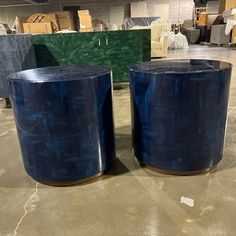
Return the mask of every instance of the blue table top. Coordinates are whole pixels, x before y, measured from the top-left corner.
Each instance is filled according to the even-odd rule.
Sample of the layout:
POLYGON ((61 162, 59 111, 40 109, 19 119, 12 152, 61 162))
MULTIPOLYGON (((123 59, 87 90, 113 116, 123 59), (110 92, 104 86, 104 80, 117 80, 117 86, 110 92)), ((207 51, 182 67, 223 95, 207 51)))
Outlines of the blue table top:
POLYGON ((152 62, 146 62, 142 64, 136 65, 130 68, 132 72, 138 72, 156 74, 177 74, 198 73, 213 72, 225 70, 232 68, 232 64, 226 62, 211 60, 189 59, 177 59, 175 60, 160 60, 152 62))
POLYGON ((16 73, 9 76, 8 75, 8 80, 21 82, 24 83, 35 83, 56 82, 68 81, 77 80, 81 80, 97 78, 97 77, 102 76, 106 74, 111 73, 111 70, 107 68, 103 67, 94 66, 88 65, 74 65, 70 66, 62 66, 50 67, 35 69, 28 70, 16 73))

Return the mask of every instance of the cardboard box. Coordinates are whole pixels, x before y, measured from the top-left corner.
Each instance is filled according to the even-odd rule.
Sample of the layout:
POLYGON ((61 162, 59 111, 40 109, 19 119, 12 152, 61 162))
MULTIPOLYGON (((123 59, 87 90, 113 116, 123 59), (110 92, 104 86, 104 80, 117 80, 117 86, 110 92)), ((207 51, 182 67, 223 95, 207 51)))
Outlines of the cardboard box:
POLYGON ((93 28, 92 21, 92 19, 90 15, 83 15, 85 16, 80 16, 79 21, 80 19, 80 27, 81 29, 86 28, 93 28))
POLYGON ((226 11, 232 9, 232 8, 236 8, 236 0, 226 0, 225 9, 226 11))
POLYGON ((207 25, 208 15, 207 13, 200 13, 199 17, 198 26, 203 26, 207 25))
POLYGON ((79 32, 93 32, 95 30, 92 28, 84 28, 79 30, 81 31, 79 32))
POLYGON ((23 23, 27 23, 26 22, 28 18, 29 17, 25 17, 17 16, 16 19, 16 29, 17 33, 24 33, 24 30, 23 23))
POLYGON ((81 15, 90 15, 90 11, 88 10, 79 10, 78 13, 79 17, 81 15))
POLYGON ((219 3, 219 13, 223 13, 225 11, 231 10, 232 8, 236 8, 236 0, 220 0, 219 3))
POLYGON ((49 14, 56 14, 58 18, 58 22, 60 30, 64 30, 67 29, 71 30, 75 30, 75 28, 73 18, 72 12, 68 11, 62 11, 60 12, 52 12, 49 14))
POLYGON ((43 23, 23 23, 24 33, 33 34, 49 34, 53 33, 52 25, 51 22, 47 22, 43 23))
POLYGON ((236 26, 234 26, 232 32, 231 42, 232 44, 236 44, 236 26))
POLYGON ((91 28, 93 28, 92 19, 92 18, 90 14, 89 10, 79 10, 78 13, 79 18, 80 22, 80 29, 91 28))

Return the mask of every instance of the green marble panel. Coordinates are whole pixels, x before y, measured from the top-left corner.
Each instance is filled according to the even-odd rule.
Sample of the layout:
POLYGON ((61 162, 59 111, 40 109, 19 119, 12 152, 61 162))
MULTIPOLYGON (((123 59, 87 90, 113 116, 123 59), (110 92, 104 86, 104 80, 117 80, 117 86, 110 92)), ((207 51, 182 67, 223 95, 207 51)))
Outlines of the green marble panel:
POLYGON ((131 30, 129 31, 118 31, 100 32, 82 33, 62 34, 40 35, 35 35, 32 37, 35 50, 38 67, 44 67, 60 65, 83 64, 99 65, 108 67, 112 69, 114 82, 124 82, 129 81, 129 67, 134 64, 149 60, 151 59, 151 35, 150 30, 131 30))
POLYGON ((148 30, 148 33, 147 30, 144 30, 142 36, 143 53, 142 56, 143 54, 143 61, 150 61, 151 59, 151 30, 148 30))

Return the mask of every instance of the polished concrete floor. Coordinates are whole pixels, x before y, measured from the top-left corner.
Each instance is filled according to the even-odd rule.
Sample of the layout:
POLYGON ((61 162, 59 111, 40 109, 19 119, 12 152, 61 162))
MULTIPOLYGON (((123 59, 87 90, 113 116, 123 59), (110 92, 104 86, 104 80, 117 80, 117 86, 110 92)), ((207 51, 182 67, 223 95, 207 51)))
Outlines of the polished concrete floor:
POLYGON ((169 176, 152 172, 142 168, 135 162, 131 147, 130 124, 130 105, 128 89, 114 91, 114 98, 117 146, 117 161, 116 166, 111 173, 92 183, 80 186, 61 188, 49 187, 35 182, 24 171, 13 117, 11 109, 0 109, 0 236, 61 236, 68 235, 95 236, 99 235, 106 236, 176 236, 180 235, 201 236, 236 236, 236 230, 236 125, 236 50, 225 48, 202 46, 194 46, 186 51, 179 50, 170 52, 170 58, 205 58, 222 60, 232 62, 235 66, 232 79, 227 136, 226 141, 225 156, 215 172, 203 175, 184 177, 169 176))

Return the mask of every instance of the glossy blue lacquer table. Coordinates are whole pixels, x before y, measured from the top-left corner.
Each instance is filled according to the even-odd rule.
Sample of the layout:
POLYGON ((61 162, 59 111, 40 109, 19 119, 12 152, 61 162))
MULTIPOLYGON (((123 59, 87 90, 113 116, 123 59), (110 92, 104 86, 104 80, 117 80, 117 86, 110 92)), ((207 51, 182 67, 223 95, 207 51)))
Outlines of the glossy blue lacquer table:
POLYGON ((18 134, 25 168, 28 174, 36 180, 49 185, 62 186, 75 184, 83 182, 99 176, 107 170, 113 162, 115 157, 114 130, 112 104, 112 83, 111 72, 109 69, 93 66, 77 65, 79 66, 57 67, 45 68, 29 70, 17 73, 8 77, 10 95, 13 107, 18 134))
POLYGON ((133 66, 130 71, 131 75, 130 87, 131 91, 132 117, 132 132, 134 153, 138 160, 141 164, 155 170, 169 174, 194 174, 208 171, 219 163, 223 156, 225 136, 231 73, 232 68, 231 64, 223 62, 206 60, 173 60, 163 61, 158 61, 145 63, 141 65, 133 66))

